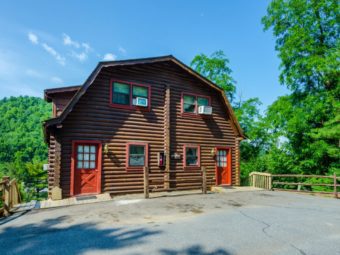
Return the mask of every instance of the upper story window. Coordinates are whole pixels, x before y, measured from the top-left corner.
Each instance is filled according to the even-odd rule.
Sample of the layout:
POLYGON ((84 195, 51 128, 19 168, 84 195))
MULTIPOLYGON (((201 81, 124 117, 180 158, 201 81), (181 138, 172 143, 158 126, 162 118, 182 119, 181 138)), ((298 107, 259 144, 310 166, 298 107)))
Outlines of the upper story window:
POLYGON ((113 85, 113 93, 112 102, 113 104, 130 105, 130 85, 116 82, 114 82, 113 85))
POLYGON ((198 107, 201 106, 210 106, 210 97, 197 95, 189 94, 182 94, 182 113, 194 114, 198 114, 198 107))
POLYGON ((133 90, 132 95, 133 100, 136 100, 137 97, 139 97, 143 98, 148 99, 148 89, 147 87, 143 87, 134 85, 132 86, 133 90))
POLYGON ((127 82, 111 81, 111 92, 110 96, 111 106, 120 108, 133 109, 139 108, 137 109, 145 109, 150 110, 150 86, 146 85, 127 82))

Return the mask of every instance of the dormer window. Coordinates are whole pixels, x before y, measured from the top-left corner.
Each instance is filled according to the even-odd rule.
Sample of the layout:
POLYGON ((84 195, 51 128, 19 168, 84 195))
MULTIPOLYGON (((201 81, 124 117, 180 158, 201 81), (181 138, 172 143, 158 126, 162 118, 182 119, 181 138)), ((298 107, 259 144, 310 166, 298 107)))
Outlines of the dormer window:
POLYGON ((132 109, 149 110, 150 108, 150 86, 147 85, 128 82, 115 81, 111 81, 110 105, 119 108, 132 109))

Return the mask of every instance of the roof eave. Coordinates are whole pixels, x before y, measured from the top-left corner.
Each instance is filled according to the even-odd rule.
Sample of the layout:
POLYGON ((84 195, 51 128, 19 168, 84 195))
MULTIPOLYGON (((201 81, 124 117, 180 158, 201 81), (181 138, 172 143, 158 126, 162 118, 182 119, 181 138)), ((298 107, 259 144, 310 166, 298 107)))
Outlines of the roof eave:
POLYGON ((52 100, 51 94, 52 95, 62 93, 75 92, 79 90, 82 86, 83 85, 77 85, 73 86, 62 87, 46 89, 44 91, 44 98, 47 102, 51 102, 52 100))

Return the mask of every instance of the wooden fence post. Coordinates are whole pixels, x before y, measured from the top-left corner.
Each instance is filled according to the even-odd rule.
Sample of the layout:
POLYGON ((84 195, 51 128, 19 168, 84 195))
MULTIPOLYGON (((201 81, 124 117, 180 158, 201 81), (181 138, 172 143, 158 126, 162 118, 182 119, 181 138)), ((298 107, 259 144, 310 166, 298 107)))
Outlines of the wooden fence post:
POLYGON ((202 167, 202 192, 203 194, 207 194, 207 187, 206 172, 206 168, 204 167, 202 167))
POLYGON ((335 171, 334 174, 334 197, 337 198, 338 198, 337 191, 337 179, 335 171))
POLYGON ((146 199, 149 198, 149 169, 148 167, 144 167, 144 195, 146 199))
POLYGON ((4 211, 4 216, 9 216, 10 214, 10 188, 9 184, 10 178, 8 176, 4 176, 2 180, 4 182, 3 186, 4 185, 3 193, 4 199, 3 198, 4 205, 3 203, 4 211))
POLYGON ((273 178, 271 174, 270 175, 268 178, 269 178, 269 188, 268 186, 269 190, 272 190, 272 178, 273 178))

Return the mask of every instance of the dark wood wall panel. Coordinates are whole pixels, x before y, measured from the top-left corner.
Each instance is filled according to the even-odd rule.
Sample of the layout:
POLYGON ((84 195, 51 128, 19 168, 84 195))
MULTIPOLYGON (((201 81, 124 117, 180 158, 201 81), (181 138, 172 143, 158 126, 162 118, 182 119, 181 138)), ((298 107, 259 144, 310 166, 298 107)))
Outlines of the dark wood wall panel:
POLYGON ((55 160, 55 139, 54 135, 51 134, 49 139, 48 156, 48 162, 49 166, 48 173, 48 195, 50 198, 51 194, 51 189, 53 188, 54 184, 54 178, 55 160))
MULTIPOLYGON (((167 83, 170 87, 170 147, 171 153, 178 152, 183 158, 183 144, 199 144, 201 148, 201 166, 207 167, 208 185, 214 184, 215 174, 215 162, 210 150, 216 146, 228 146, 232 148, 233 170, 235 166, 234 157, 235 140, 236 135, 221 97, 218 92, 209 88, 199 80, 189 75, 180 68, 174 64, 157 64, 139 65, 127 67, 104 68, 64 121, 62 127, 61 187, 65 198, 70 195, 70 179, 72 140, 99 140, 108 145, 108 153, 103 152, 102 165, 102 192, 109 192, 113 194, 123 194, 143 191, 143 173, 127 171, 125 165, 126 142, 140 141, 149 143, 149 161, 151 188, 163 188, 163 183, 152 181, 152 180, 164 178, 164 168, 159 168, 157 160, 157 153, 164 150, 165 142, 164 119, 165 91, 167 83), (113 108, 109 104, 110 79, 123 80, 151 85, 151 112, 146 112, 113 108), (212 101, 213 115, 209 117, 189 117, 181 115, 181 95, 182 91, 210 96, 212 101)), ((170 160, 170 170, 177 172, 170 174, 170 178, 195 176, 200 177, 200 170, 183 170, 182 158, 178 160, 170 160)), ((200 181, 180 181, 171 185, 179 189, 200 188, 200 181)), ((53 164, 53 153, 50 153, 50 168, 53 164)))
POLYGON ((75 93, 75 91, 73 92, 68 92, 60 93, 53 95, 52 105, 53 111, 53 117, 59 116, 70 100, 71 100, 75 93))

